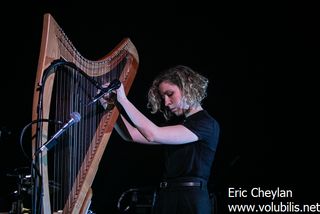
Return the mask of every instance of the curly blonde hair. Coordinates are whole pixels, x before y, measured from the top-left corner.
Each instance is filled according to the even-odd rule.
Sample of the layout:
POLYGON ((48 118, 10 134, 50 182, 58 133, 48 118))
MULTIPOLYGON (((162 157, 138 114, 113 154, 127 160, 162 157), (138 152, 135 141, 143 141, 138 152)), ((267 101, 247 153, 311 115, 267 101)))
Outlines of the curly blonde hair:
POLYGON ((207 78, 194 71, 190 67, 182 65, 178 65, 168 69, 161 72, 154 80, 149 90, 148 95, 148 102, 147 107, 151 109, 151 113, 161 112, 168 121, 171 118, 172 114, 169 110, 165 105, 159 91, 159 85, 165 81, 173 84, 179 87, 182 93, 182 98, 185 103, 191 107, 193 107, 201 104, 202 100, 207 96, 207 89, 209 81, 207 78))

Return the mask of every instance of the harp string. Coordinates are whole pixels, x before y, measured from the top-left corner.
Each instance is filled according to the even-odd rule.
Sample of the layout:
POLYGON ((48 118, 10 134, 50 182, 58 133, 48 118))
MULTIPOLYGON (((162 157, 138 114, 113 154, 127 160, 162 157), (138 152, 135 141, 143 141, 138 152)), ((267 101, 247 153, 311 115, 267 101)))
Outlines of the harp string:
MULTIPOLYGON (((61 142, 53 149, 52 159, 54 163, 52 175, 53 181, 59 188, 53 192, 52 202, 54 210, 61 210, 69 195, 77 195, 78 187, 83 183, 81 179, 86 173, 86 169, 90 166, 81 167, 83 163, 90 163, 88 160, 95 151, 93 146, 90 146, 92 141, 99 142, 95 133, 99 133, 103 130, 98 126, 105 113, 99 104, 88 106, 86 105, 94 95, 98 92, 96 87, 74 69, 66 67, 62 67, 55 71, 55 80, 53 92, 55 96, 53 109, 55 109, 54 114, 52 117, 62 121, 67 121, 71 111, 78 111, 82 116, 81 122, 68 130, 67 134, 59 139, 61 142), (75 185, 77 188, 73 188, 75 185)), ((105 74, 102 67, 98 73, 96 66, 91 65, 92 69, 96 69, 95 73, 102 74, 101 76, 95 76, 94 79, 102 85, 111 81, 116 78, 119 79, 124 66, 125 60, 123 62, 112 66, 114 69, 105 74)), ((73 202, 72 200, 68 200, 68 207, 71 207, 73 202)), ((89 64, 86 68, 90 68, 89 64)), ((80 63, 82 66, 84 63, 80 63)))

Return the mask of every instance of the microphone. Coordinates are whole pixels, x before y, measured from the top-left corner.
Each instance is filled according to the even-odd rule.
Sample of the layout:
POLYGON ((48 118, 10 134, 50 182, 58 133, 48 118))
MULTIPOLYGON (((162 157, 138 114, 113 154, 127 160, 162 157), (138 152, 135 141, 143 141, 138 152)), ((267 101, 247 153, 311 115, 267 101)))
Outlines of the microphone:
POLYGON ((76 123, 80 122, 81 116, 78 112, 72 112, 70 115, 71 119, 60 129, 44 144, 37 150, 35 154, 37 154, 41 151, 48 150, 52 148, 57 143, 56 139, 61 135, 69 128, 76 123))
POLYGON ((100 92, 101 93, 98 93, 95 97, 94 95, 93 99, 87 104, 90 105, 94 103, 106 94, 109 93, 114 90, 119 88, 121 86, 121 82, 117 79, 115 79, 110 82, 110 83, 106 88, 102 88, 100 92))

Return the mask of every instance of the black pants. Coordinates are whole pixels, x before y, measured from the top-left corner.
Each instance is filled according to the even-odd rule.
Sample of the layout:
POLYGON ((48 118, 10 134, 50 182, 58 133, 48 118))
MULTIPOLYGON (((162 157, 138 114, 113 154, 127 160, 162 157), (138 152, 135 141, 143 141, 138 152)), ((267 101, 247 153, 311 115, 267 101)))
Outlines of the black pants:
POLYGON ((206 181, 198 178, 194 178, 190 179, 181 179, 172 181, 168 181, 168 187, 159 188, 155 203, 153 210, 153 214, 212 214, 213 206, 211 199, 209 198, 209 194, 207 188, 206 181), (199 186, 184 186, 179 184, 187 182, 199 182, 202 184, 199 186))

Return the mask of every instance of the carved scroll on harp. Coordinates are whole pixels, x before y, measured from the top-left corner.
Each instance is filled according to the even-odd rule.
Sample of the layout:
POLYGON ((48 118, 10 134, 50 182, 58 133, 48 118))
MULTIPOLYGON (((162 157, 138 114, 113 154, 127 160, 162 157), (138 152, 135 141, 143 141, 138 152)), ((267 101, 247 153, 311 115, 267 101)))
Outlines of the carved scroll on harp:
MULTIPOLYGON (((51 118, 57 121, 67 121, 71 112, 79 112, 82 120, 69 129, 59 138, 59 142, 49 151, 45 151, 34 157, 40 176, 37 176, 33 193, 33 209, 41 208, 41 213, 53 213, 57 212, 70 213, 85 213, 88 208, 92 194, 91 186, 98 168, 99 163, 109 140, 115 122, 119 114, 116 108, 106 109, 100 107, 98 101, 92 105, 86 105, 98 91, 97 85, 110 82, 115 79, 119 79, 123 84, 127 93, 128 93, 136 74, 139 62, 137 50, 129 38, 125 38, 112 50, 99 60, 95 61, 88 60, 79 53, 50 14, 45 14, 44 19, 41 46, 35 85, 32 116, 34 120, 44 118, 51 118), (68 63, 60 65, 55 65, 60 59, 68 63)), ((33 127, 32 134, 35 138, 33 142, 33 151, 42 146, 55 131, 59 129, 56 124, 42 123, 37 127, 33 127)))

